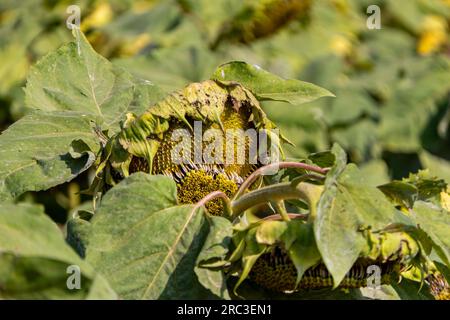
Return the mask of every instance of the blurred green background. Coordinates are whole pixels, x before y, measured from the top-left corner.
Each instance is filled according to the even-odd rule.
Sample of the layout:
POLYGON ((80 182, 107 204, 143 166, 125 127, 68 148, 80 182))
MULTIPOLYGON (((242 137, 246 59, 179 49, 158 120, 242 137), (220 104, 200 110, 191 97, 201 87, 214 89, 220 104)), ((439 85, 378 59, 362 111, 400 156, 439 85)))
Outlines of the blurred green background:
MULTIPOLYGON (((99 53, 143 79, 147 79, 168 90, 175 90, 190 82, 207 79, 217 65, 232 60, 241 60, 258 65, 283 77, 313 82, 332 91, 336 96, 298 107, 280 103, 267 103, 263 106, 296 147, 287 147, 288 157, 301 158, 310 153, 329 149, 333 142, 338 142, 347 150, 350 160, 360 165, 370 178, 369 183, 376 185, 392 179, 399 179, 424 167, 450 182, 450 46, 449 40, 450 0, 220 0, 114 1, 0 0, 0 132, 25 114, 23 88, 30 65, 47 53, 72 40, 71 32, 66 28, 67 8, 71 5, 79 5, 81 12, 81 28, 99 53), (367 7, 375 4, 381 8, 381 29, 368 29, 366 23, 368 18, 367 7)), ((74 181, 44 192, 25 194, 20 200, 41 202, 55 221, 64 223, 69 212, 89 199, 78 193, 89 185, 92 173, 88 171, 74 181)))

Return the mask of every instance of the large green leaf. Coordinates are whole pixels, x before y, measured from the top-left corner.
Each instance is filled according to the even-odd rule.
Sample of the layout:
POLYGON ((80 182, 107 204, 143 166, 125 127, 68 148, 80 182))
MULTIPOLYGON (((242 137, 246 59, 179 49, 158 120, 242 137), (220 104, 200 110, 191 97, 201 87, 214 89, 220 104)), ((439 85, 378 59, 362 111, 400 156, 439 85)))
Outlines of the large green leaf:
POLYGON ((86 259, 109 280, 111 284, 123 299, 158 299, 204 298, 213 296, 210 292, 201 286, 194 271, 197 257, 202 247, 209 229, 205 217, 203 209, 194 209, 193 205, 178 206, 176 196, 176 186, 173 180, 164 176, 153 176, 142 173, 136 173, 127 178, 112 189, 105 195, 100 206, 91 221, 89 241, 86 252, 86 259))
POLYGON ((97 299, 113 299, 117 297, 105 280, 95 272, 93 268, 79 257, 65 242, 62 233, 55 224, 42 211, 41 207, 24 204, 18 205, 6 204, 0 204, 0 298, 72 299, 92 298, 97 299), (70 275, 67 268, 74 265, 78 266, 81 272, 80 289, 68 289, 67 282, 70 275))
POLYGON ((115 66, 107 60, 95 52, 84 36, 78 29, 74 28, 75 41, 65 45, 41 59, 31 70, 27 82, 26 91, 26 104, 30 108, 48 111, 58 111, 67 110, 81 112, 101 125, 103 130, 119 131, 119 122, 124 120, 126 112, 135 111, 135 95, 140 96, 143 85, 148 92, 154 93, 155 97, 159 97, 159 89, 150 83, 138 82, 127 72, 120 68, 115 66))
POLYGON ((450 213, 443 209, 433 206, 432 204, 417 200, 412 211, 414 221, 418 224, 420 228, 424 230, 433 242, 433 246, 439 256, 447 265, 450 269, 450 213))
POLYGON ((0 135, 0 199, 4 199, 17 196, 26 191, 36 191, 46 189, 70 180, 88 168, 95 159, 95 154, 98 150, 99 144, 88 120, 79 113, 73 112, 56 112, 52 113, 40 112, 34 112, 16 122, 0 135))
POLYGON ((370 227, 375 230, 381 229, 390 223, 396 221, 397 212, 393 205, 388 201, 382 192, 375 187, 366 184, 363 176, 353 164, 346 165, 346 159, 344 151, 338 146, 334 145, 332 150, 336 157, 336 163, 327 175, 325 183, 325 188, 318 205, 317 216, 314 222, 314 229, 317 246, 328 269, 332 274, 335 286, 337 286, 351 267, 358 257, 364 245, 365 241, 359 229, 363 227, 370 227))
POLYGON ((30 114, 13 125, 0 138, 0 199, 15 197, 26 191, 37 191, 46 189, 70 180, 89 167, 93 162, 99 146, 98 139, 91 127, 112 132, 119 130, 119 123, 125 119, 125 113, 130 112, 140 114, 153 103, 162 97, 162 91, 148 81, 134 79, 125 71, 113 65, 95 52, 79 30, 73 29, 76 40, 45 56, 31 70, 25 91, 27 104, 29 108, 42 110, 30 114))
POLYGON ((248 64, 244 62, 234 61, 222 65, 212 74, 212 79, 222 82, 238 82, 251 91, 259 100, 271 100, 284 101, 293 104, 300 104, 312 101, 322 97, 331 96, 335 96, 325 89, 310 83, 294 79, 283 79, 262 69, 258 66, 248 64))

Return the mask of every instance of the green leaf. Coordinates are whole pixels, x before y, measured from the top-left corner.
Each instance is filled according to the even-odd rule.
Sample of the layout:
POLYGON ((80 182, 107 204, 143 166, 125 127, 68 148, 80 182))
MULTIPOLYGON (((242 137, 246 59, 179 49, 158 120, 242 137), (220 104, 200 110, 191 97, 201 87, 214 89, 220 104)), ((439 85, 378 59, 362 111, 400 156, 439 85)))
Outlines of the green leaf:
POLYGON ((415 174, 410 173, 408 177, 403 179, 403 182, 408 183, 413 185, 417 188, 418 194, 418 200, 427 200, 439 196, 441 192, 446 190, 448 184, 444 180, 440 179, 435 176, 432 176, 428 170, 421 170, 415 174))
POLYGON ((288 254, 292 261, 296 269, 297 273, 297 278, 296 283, 299 283, 305 271, 311 267, 315 265, 321 260, 321 256, 318 250, 315 242, 313 226, 312 224, 300 224, 299 226, 298 235, 296 240, 288 250, 288 254))
POLYGON ((308 154, 308 159, 312 161, 315 164, 321 167, 332 167, 335 162, 335 156, 332 152, 328 151, 324 151, 322 152, 313 153, 309 155, 308 154))
POLYGON ((141 113, 155 101, 161 97, 161 91, 149 82, 135 80, 126 72, 116 67, 95 52, 79 30, 73 29, 76 40, 47 55, 36 64, 30 72, 26 89, 26 102, 29 108, 41 110, 41 113, 33 113, 15 124, 0 137, 1 156, 0 165, 0 199, 15 197, 26 191, 37 191, 46 189, 70 180, 88 168, 93 162, 98 149, 97 140, 91 128, 90 120, 96 122, 100 129, 112 132, 118 131, 120 122, 124 119, 127 112, 141 113))
POLYGON ((198 255, 203 245, 209 229, 202 209, 194 209, 193 205, 178 206, 176 195, 176 183, 166 176, 153 176, 142 173, 137 173, 130 176, 106 193, 97 211, 91 220, 91 231, 88 238, 89 244, 86 251, 86 259, 107 278, 122 299, 157 299, 210 298, 214 296, 200 284, 194 271, 198 255))
POLYGON ((233 293, 237 294, 236 292, 238 288, 244 281, 246 279, 257 260, 264 252, 267 246, 263 245, 257 242, 256 235, 257 228, 251 228, 245 236, 245 247, 243 251, 241 261, 242 259, 242 271, 240 275, 239 280, 235 283, 233 293))
POLYGON ((0 298, 15 299, 82 299, 86 298, 99 299, 115 299, 116 295, 102 277, 97 274, 92 267, 80 258, 65 242, 62 234, 56 225, 42 211, 41 207, 24 204, 16 205, 12 204, 0 204, 0 298), (79 266, 81 273, 80 290, 69 290, 67 286, 68 278, 71 274, 67 270, 68 266, 79 266))
POLYGON ((366 180, 369 185, 376 186, 387 183, 391 180, 388 173, 388 168, 385 162, 380 159, 372 160, 363 164, 359 167, 362 173, 366 178, 366 180))
POLYGON ((432 204, 417 200, 412 211, 414 220, 422 230, 424 230, 433 242, 433 248, 439 256, 446 264, 450 269, 450 213, 447 211, 432 205, 432 204))
POLYGON ((210 222, 210 227, 209 232, 201 251, 198 256, 195 271, 199 281, 205 288, 209 289, 212 293, 221 298, 226 299, 230 298, 228 293, 224 271, 220 269, 224 262, 225 256, 228 252, 231 241, 232 231, 232 225, 230 221, 222 217, 213 216, 209 218, 210 222), (216 266, 219 268, 214 268, 216 266))
POLYGON ((67 223, 67 233, 66 240, 69 245, 84 259, 86 248, 88 244, 88 240, 90 229, 90 224, 88 221, 78 218, 72 218, 67 223))
POLYGON ((261 244, 272 245, 279 241, 281 237, 288 227, 287 223, 284 221, 266 221, 256 228, 256 238, 257 242, 261 244))
POLYGON ((319 98, 329 96, 333 97, 334 95, 325 89, 310 83, 292 79, 286 80, 268 72, 255 65, 251 65, 244 62, 234 61, 219 66, 212 76, 212 79, 223 83, 238 82, 249 90, 260 100, 272 100, 288 102, 296 105, 301 104, 315 100, 319 98))
POLYGON ((216 216, 210 216, 209 219, 210 229, 207 237, 200 253, 197 260, 200 266, 207 266, 213 263, 218 260, 222 260, 228 252, 228 248, 231 240, 232 232, 232 226, 231 222, 227 219, 222 217, 216 216))
POLYGON ((334 145, 332 150, 336 157, 336 163, 327 175, 324 191, 319 202, 317 210, 317 216, 314 221, 314 229, 317 246, 322 256, 323 261, 333 277, 335 287, 339 284, 358 257, 365 244, 365 240, 359 230, 363 227, 370 227, 376 231, 397 220, 397 212, 393 205, 388 201, 382 192, 375 187, 366 184, 363 176, 353 164, 345 165, 346 161, 345 153, 338 145, 334 145))
POLYGON ((293 219, 287 224, 287 228, 286 231, 282 234, 281 239, 285 249, 288 250, 295 241, 296 241, 304 227, 303 228, 304 221, 300 219, 293 219))
POLYGON ((405 300, 434 300, 433 296, 429 293, 425 286, 421 287, 420 283, 408 279, 404 279, 399 283, 393 283, 392 286, 398 295, 400 299, 405 300))
MULTIPOLYGON (((115 132, 120 129, 119 122, 124 120, 126 113, 132 111, 135 95, 139 95, 142 88, 137 89, 142 83, 136 82, 130 74, 122 69, 117 67, 95 52, 85 37, 78 29, 73 29, 76 41, 65 45, 55 51, 48 54, 32 67, 27 82, 25 90, 26 96, 26 103, 29 108, 50 111, 78 111, 95 120, 103 129, 115 132)), ((158 88, 150 83, 146 83, 146 89, 150 91, 158 91, 158 88)))
POLYGON ((71 112, 56 112, 52 113, 40 112, 34 112, 24 117, 15 123, 0 135, 0 199, 15 197, 26 191, 37 191, 46 189, 65 182, 69 181, 88 168, 93 162, 99 147, 97 140, 91 128, 89 121, 79 113, 71 112))
POLYGON ((415 202, 418 198, 418 192, 417 188, 413 185, 405 182, 399 181, 393 181, 386 184, 377 187, 395 204, 408 208, 412 208, 415 202))

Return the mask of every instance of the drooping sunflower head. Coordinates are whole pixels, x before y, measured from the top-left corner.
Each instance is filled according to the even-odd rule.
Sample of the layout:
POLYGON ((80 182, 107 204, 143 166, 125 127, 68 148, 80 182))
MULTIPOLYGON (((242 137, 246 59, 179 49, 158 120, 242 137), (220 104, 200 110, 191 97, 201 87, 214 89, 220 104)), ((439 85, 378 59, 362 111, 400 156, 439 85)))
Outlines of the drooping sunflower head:
MULTIPOLYGON (((240 277, 235 290, 243 280, 248 279, 262 287, 276 292, 290 292, 308 289, 333 288, 336 284, 334 278, 323 261, 316 245, 312 224, 298 219, 289 221, 261 221, 252 225, 249 229, 235 233, 233 240, 236 249, 231 256, 232 263, 240 265, 240 277)), ((367 246, 361 251, 359 256, 343 278, 339 280, 338 287, 343 288, 358 288, 368 286, 368 280, 376 268, 379 276, 380 284, 387 284, 398 281, 401 273, 410 267, 412 262, 419 253, 419 245, 411 236, 404 232, 373 232, 366 231, 363 236, 367 242, 367 246)))
MULTIPOLYGON (((320 262, 307 269, 302 276, 300 282, 297 283, 297 279, 298 273, 294 264, 285 249, 279 246, 275 246, 257 260, 249 275, 249 279, 253 281, 264 288, 279 292, 285 292, 296 291, 302 289, 313 289, 332 288, 334 283, 331 275, 324 263, 320 262)), ((392 277, 399 273, 400 265, 390 261, 383 262, 360 257, 354 264, 339 284, 339 288, 359 288, 367 286, 369 276, 371 275, 369 267, 376 264, 380 269, 380 284, 388 284, 392 281, 392 277)))
MULTIPOLYGON (((181 203, 195 203, 211 192, 219 190, 231 197, 236 191, 245 178, 261 165, 258 140, 261 135, 277 128, 266 116, 253 94, 242 86, 236 83, 225 85, 209 80, 199 83, 192 83, 181 90, 171 94, 138 117, 130 115, 121 132, 112 138, 106 150, 105 165, 110 178, 106 180, 109 184, 114 184, 128 175, 138 171, 165 175, 174 179, 178 187, 178 198, 181 203)), ((206 205, 211 214, 220 215, 223 210, 221 202, 217 199, 206 205)), ((282 152, 276 135, 266 134, 266 142, 276 146, 276 151, 282 152)))

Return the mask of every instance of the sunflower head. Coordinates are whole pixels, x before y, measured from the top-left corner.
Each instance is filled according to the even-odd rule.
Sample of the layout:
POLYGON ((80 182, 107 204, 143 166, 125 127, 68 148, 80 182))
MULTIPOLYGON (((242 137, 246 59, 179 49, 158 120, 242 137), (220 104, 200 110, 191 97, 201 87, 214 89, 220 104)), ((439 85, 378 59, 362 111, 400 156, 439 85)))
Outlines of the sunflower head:
MULTIPOLYGON (((264 219, 251 224, 248 229, 236 232, 233 238, 236 250, 231 254, 230 261, 240 269, 240 278, 237 283, 236 288, 247 278, 262 287, 276 292, 291 292, 306 289, 334 288, 336 284, 335 280, 322 259, 321 255, 316 246, 312 223, 297 219, 288 221, 266 221, 264 219)), ((412 262, 419 253, 419 247, 417 242, 405 232, 371 232, 366 230, 362 234, 367 244, 346 274, 337 285, 341 288, 357 288, 366 287, 375 267, 379 270, 380 284, 387 284, 399 279, 401 273, 412 265, 412 262)))
MULTIPOLYGON (((177 183, 179 203, 195 203, 211 192, 219 190, 231 197, 236 191, 245 178, 261 165, 257 153, 251 152, 251 148, 256 145, 260 132, 276 129, 275 125, 269 120, 252 93, 237 83, 224 84, 210 80, 199 83, 192 83, 181 90, 173 93, 149 109, 139 117, 129 114, 121 132, 111 138, 104 152, 102 168, 105 168, 107 184, 113 185, 130 174, 139 171, 170 176, 177 183)), ((209 212, 217 215, 222 213, 223 207, 218 199, 206 205, 209 212)), ((281 151, 278 140, 268 136, 268 143, 276 143, 276 149, 281 151)))
MULTIPOLYGON (((210 193, 219 190, 225 193, 230 198, 238 189, 237 183, 223 174, 212 175, 203 170, 190 170, 184 177, 178 185, 178 198, 181 203, 195 203, 199 201, 204 197, 210 193)), ((221 215, 223 211, 223 205, 220 199, 215 199, 206 203, 206 207, 209 213, 215 215, 221 215)))

